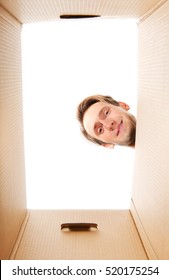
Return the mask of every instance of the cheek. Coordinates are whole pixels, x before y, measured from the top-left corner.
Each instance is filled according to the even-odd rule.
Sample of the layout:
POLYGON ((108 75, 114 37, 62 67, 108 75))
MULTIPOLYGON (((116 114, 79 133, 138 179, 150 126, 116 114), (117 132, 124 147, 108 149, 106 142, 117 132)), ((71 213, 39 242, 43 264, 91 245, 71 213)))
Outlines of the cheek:
POLYGON ((115 138, 112 132, 106 131, 105 132, 103 136, 102 134, 102 140, 101 138, 99 139, 105 142, 110 142, 115 138))
POLYGON ((109 118, 113 119, 118 117, 118 112, 115 111, 117 110, 111 110, 111 112, 109 116, 109 118))

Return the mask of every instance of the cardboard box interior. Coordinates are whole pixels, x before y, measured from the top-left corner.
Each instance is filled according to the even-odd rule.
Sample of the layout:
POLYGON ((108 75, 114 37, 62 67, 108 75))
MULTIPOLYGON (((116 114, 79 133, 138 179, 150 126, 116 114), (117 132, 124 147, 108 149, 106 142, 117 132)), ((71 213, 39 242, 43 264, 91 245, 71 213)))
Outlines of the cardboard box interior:
POLYGON ((0 7, 0 136, 0 248, 0 259, 169 259, 169 174, 168 170, 169 162, 169 127, 168 123, 169 111, 169 54, 169 1, 149 0, 80 0, 63 1, 55 0, 0 0, 0 7), (135 166, 131 204, 131 208, 127 210, 28 210, 26 203, 23 129, 22 94, 21 30, 23 23, 54 20, 60 20, 60 15, 71 15, 73 14, 98 15, 102 17, 119 17, 138 18, 139 46, 139 65, 137 125, 135 156, 135 166), (66 222, 87 222, 98 223, 97 231, 65 232, 61 231, 60 225, 66 222))

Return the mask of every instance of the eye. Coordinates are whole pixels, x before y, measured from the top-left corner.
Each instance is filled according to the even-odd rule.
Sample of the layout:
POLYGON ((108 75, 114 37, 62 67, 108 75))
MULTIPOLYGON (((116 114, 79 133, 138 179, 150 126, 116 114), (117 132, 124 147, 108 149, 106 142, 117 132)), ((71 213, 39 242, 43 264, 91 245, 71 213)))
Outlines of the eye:
POLYGON ((106 118, 109 114, 110 110, 108 109, 106 109, 105 112, 104 111, 106 118))
POLYGON ((95 134, 99 136, 99 135, 104 133, 104 131, 103 124, 99 122, 95 124, 94 129, 95 134))
POLYGON ((99 135, 103 133, 103 128, 101 127, 98 128, 98 133, 99 135))

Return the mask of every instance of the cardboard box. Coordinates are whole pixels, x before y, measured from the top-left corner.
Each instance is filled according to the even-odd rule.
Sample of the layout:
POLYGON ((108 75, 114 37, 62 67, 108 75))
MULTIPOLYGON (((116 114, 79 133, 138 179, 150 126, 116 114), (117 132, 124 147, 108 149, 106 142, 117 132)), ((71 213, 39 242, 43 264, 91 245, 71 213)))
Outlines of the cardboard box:
POLYGON ((153 0, 74 0, 67 1, 50 0, 0 0, 0 7, 0 255, 1 259, 96 259, 169 259, 169 174, 168 170, 169 162, 169 39, 169 1, 153 0), (130 210, 28 210, 26 204, 25 172, 24 159, 22 96, 21 33, 22 23, 55 20, 60 19, 60 15, 73 15, 99 15, 103 17, 119 17, 138 18, 139 46, 139 67, 137 129, 135 155, 135 167, 130 210), (72 231, 64 232, 61 228, 61 223, 82 223, 98 223, 98 229, 94 231, 72 231))

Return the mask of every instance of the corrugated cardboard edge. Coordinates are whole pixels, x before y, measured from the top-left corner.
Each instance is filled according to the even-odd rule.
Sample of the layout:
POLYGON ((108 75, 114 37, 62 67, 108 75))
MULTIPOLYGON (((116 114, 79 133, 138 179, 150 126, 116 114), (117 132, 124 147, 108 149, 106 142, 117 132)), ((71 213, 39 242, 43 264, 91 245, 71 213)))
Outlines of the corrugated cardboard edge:
POLYGON ((17 238, 11 253, 9 257, 9 260, 14 260, 16 255, 21 242, 23 236, 28 222, 30 215, 30 211, 27 211, 27 213, 22 225, 17 238))
POLYGON ((147 11, 144 15, 140 17, 138 24, 139 24, 144 21, 150 16, 163 5, 169 0, 161 0, 159 3, 154 6, 153 7, 153 8, 147 11))
POLYGON ((15 26, 17 25, 21 25, 23 24, 8 11, 3 7, 1 3, 0 4, 0 13, 1 17, 9 23, 15 26))
POLYGON ((137 229, 141 240, 144 248, 148 257, 149 260, 158 260, 158 259, 153 249, 150 241, 145 231, 142 223, 140 219, 135 206, 133 200, 131 200, 130 208, 130 212, 132 216, 137 229))

